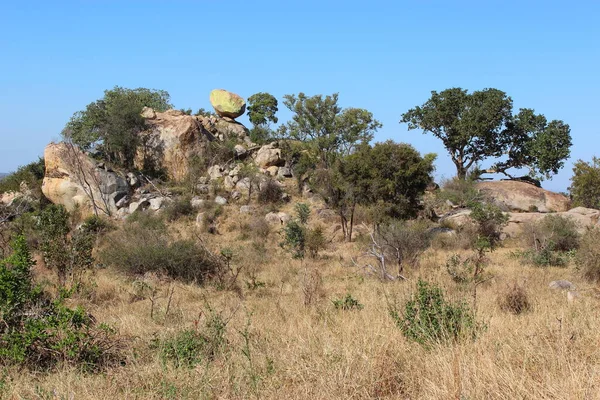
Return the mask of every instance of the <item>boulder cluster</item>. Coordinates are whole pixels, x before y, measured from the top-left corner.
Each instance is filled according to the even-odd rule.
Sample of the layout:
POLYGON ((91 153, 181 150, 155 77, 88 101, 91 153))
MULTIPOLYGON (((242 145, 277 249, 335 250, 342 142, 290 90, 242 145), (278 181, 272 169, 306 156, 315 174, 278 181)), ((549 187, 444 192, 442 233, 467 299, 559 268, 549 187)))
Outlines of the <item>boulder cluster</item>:
MULTIPOLYGON (((196 190, 202 197, 214 196, 213 183, 217 180, 234 200, 240 198, 242 193, 247 193, 250 184, 260 185, 269 177, 283 179, 292 177, 291 167, 287 166, 277 142, 259 146, 250 140, 249 131, 244 125, 234 120, 245 112, 246 102, 239 95, 220 89, 211 92, 210 99, 217 115, 189 115, 181 111, 172 109, 162 112, 146 107, 141 112, 148 129, 140 134, 142 144, 135 161, 136 170, 141 171, 149 165, 164 172, 169 179, 176 182, 182 182, 188 177, 193 159, 207 157, 212 142, 235 141, 235 159, 222 163, 212 164, 205 175, 197 179, 196 190), (239 160, 255 164, 258 172, 262 172, 265 178, 253 184, 249 178, 240 176, 239 160)), ((45 150, 46 173, 42 188, 44 195, 54 203, 64 205, 68 211, 77 210, 84 215, 95 213, 124 217, 140 209, 159 210, 171 201, 171 195, 151 186, 144 175, 130 171, 113 170, 72 145, 62 142, 49 144, 45 150)), ((197 206, 202 199, 196 197, 193 201, 197 206)), ((228 201, 222 197, 218 201, 223 202, 228 201)))

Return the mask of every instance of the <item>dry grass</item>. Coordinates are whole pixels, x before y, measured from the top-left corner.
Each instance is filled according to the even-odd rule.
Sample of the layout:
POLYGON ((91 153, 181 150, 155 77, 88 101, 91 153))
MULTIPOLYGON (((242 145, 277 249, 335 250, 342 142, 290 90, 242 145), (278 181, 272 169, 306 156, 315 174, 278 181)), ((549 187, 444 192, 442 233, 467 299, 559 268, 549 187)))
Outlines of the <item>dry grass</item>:
MULTIPOLYGON (((494 277, 478 288, 477 316, 488 325, 477 341, 427 350, 405 339, 388 314, 388 302, 400 302, 410 295, 419 276, 438 283, 446 289, 450 297, 471 300, 471 290, 453 283, 443 267, 450 252, 432 249, 422 256, 419 269, 405 271, 409 280, 384 284, 351 266, 350 256, 361 252, 357 244, 334 243, 316 260, 295 261, 278 246, 279 238, 274 227, 264 247, 252 244, 254 239, 240 240, 240 231, 221 229, 222 234, 210 237, 210 246, 235 248, 238 255, 234 260, 244 267, 237 291, 221 291, 146 277, 157 289, 154 318, 150 318, 150 300, 132 297, 132 281, 109 270, 101 270, 96 277, 96 295, 81 300, 98 319, 114 325, 130 342, 128 364, 101 375, 84 375, 68 369, 45 375, 33 375, 17 370, 7 370, 1 387, 3 398, 130 399, 244 399, 248 398, 325 399, 600 399, 600 320, 597 315, 598 300, 591 295, 591 286, 581 279, 573 268, 539 268, 524 266, 509 255, 511 249, 501 249, 492 256, 488 270, 494 277), (193 327, 208 315, 207 304, 228 319, 226 351, 213 361, 188 370, 164 367, 150 345, 153 338, 193 327), (502 312, 497 298, 512 282, 525 282, 533 310, 520 316, 502 312), (567 279, 576 284, 582 294, 572 302, 567 301, 566 293, 548 289, 548 283, 556 279, 567 279), (330 301, 350 293, 364 305, 364 309, 350 312, 337 310, 330 301), (321 282, 309 305, 305 307, 306 293, 315 275, 318 271, 321 282), (245 344, 243 334, 249 322, 249 348, 245 344), (168 315, 166 310, 170 288, 174 288, 168 315), (246 285, 253 279, 261 285, 246 285)), ((234 214, 227 224, 236 226, 234 214)))

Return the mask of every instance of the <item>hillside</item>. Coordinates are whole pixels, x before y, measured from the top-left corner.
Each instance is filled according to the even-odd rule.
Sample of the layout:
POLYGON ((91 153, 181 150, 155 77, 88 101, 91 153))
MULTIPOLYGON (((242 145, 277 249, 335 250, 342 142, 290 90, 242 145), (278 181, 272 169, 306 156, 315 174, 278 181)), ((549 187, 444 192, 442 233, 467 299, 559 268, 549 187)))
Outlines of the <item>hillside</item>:
POLYGON ((22 168, 0 198, 0 287, 11 288, 0 294, 0 363, 3 367, 0 398, 171 399, 225 398, 306 399, 427 399, 600 398, 597 344, 600 339, 600 322, 593 312, 600 300, 599 209, 576 207, 566 195, 552 193, 524 180, 488 181, 456 178, 436 185, 432 177, 435 155, 418 153, 409 143, 367 143, 379 123, 365 110, 336 108, 337 97, 291 98, 296 114, 285 128, 294 133, 280 138, 263 125, 249 129, 235 120, 247 110, 244 98, 220 89, 210 94, 215 113, 169 109, 162 93, 120 89, 110 95, 136 100, 124 119, 97 117, 107 99, 97 103, 92 114, 79 113, 68 123, 63 142, 47 144, 43 159, 22 168), (157 95, 155 108, 139 106, 139 95, 157 95), (317 119, 315 104, 330 104, 317 119), (329 118, 330 128, 324 135, 322 121, 329 118))

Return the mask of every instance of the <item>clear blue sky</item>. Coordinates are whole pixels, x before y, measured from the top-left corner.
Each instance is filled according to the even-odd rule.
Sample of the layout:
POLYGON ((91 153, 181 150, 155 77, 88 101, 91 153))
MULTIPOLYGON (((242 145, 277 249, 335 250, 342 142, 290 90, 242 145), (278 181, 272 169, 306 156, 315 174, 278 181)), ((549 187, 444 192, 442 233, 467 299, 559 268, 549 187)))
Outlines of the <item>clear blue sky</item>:
MULTIPOLYGON (((340 105, 367 108, 384 124, 375 140, 391 139, 411 143, 422 152, 438 152, 437 175, 449 177, 456 171, 437 140, 398 123, 401 113, 429 98, 430 91, 458 86, 472 90, 493 87, 506 91, 513 99, 515 108, 530 107, 552 119, 562 119, 571 126, 573 138, 572 158, 558 176, 543 186, 556 190, 565 190, 569 184, 572 160, 600 155, 599 122, 600 114, 600 2, 594 1, 295 1, 121 1, 93 0, 44 2, 3 1, 0 14, 0 172, 8 172, 37 158, 49 141, 59 139, 61 129, 72 114, 102 96, 104 90, 118 85, 131 88, 142 87, 168 90, 176 108, 210 108, 209 90, 222 87, 246 97, 263 90, 279 98, 288 93, 325 94, 340 92, 340 105)), ((282 111, 279 119, 286 120, 290 114, 282 111)))

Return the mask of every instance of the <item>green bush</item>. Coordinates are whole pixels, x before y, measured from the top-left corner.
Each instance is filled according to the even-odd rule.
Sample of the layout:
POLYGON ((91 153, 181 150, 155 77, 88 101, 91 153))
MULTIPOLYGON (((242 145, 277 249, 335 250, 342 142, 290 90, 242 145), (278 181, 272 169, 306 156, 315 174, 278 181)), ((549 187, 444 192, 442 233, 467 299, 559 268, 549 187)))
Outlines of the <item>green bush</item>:
POLYGON ((33 284, 31 268, 34 264, 24 237, 19 236, 14 243, 12 255, 0 261, 0 320, 3 322, 0 327, 0 365, 18 365, 37 370, 49 370, 61 364, 73 365, 87 371, 96 371, 122 361, 120 350, 121 342, 110 327, 102 324, 96 326, 94 318, 82 308, 71 309, 65 306, 63 297, 52 299, 45 295, 39 286, 33 284))
POLYGON ((569 218, 558 215, 549 214, 541 220, 537 222, 526 224, 524 227, 522 236, 526 249, 521 253, 524 262, 538 266, 566 266, 571 255, 579 246, 580 240, 580 235, 577 230, 577 226, 575 222, 569 218))
POLYGON ((341 310, 361 310, 364 306, 356 299, 352 295, 348 293, 343 299, 336 299, 332 301, 335 308, 341 310))
POLYGON ((297 203, 294 208, 295 208, 296 213, 297 217, 301 224, 307 224, 311 213, 310 207, 308 204, 302 203, 297 203))
POLYGON ((145 216, 132 221, 128 219, 122 229, 109 235, 107 244, 100 253, 100 258, 104 263, 128 274, 139 275, 149 272, 163 273, 171 277, 185 281, 201 283, 206 279, 214 276, 218 269, 223 267, 223 263, 219 257, 213 254, 196 241, 187 239, 180 239, 169 232, 163 221, 155 217, 145 216))
POLYGON ((226 343, 225 335, 226 333, 226 323, 220 315, 209 309, 210 313, 204 326, 200 328, 190 329, 178 332, 163 339, 154 341, 153 347, 159 350, 159 355, 163 365, 171 364, 174 368, 192 368, 201 363, 207 361, 212 361, 218 354, 224 350, 226 343))
POLYGON ((29 189, 33 190, 36 193, 41 194, 41 185, 45 172, 45 163, 43 158, 39 158, 38 160, 29 164, 20 167, 14 172, 0 179, 0 194, 11 191, 15 192, 19 192, 22 182, 25 182, 29 189))
POLYGON ((403 314, 394 308, 390 309, 390 314, 405 337, 427 347, 433 344, 446 344, 467 339, 475 339, 481 327, 475 318, 474 312, 463 302, 452 303, 445 299, 442 289, 433 284, 420 280, 417 284, 417 291, 410 300, 405 303, 403 314))
POLYGON ((600 158, 593 157, 591 162, 587 163, 582 160, 578 160, 574 165, 573 170, 573 175, 571 179, 571 185, 569 189, 575 206, 581 206, 591 208, 600 209, 600 158))
POLYGON ((289 250, 292 254, 293 258, 303 259, 305 255, 306 239, 306 228, 294 220, 290 220, 283 229, 284 236, 284 240, 281 244, 281 246, 289 250))
POLYGON ((92 255, 94 242, 94 237, 92 231, 86 229, 86 225, 70 234, 70 227, 69 214, 62 205, 50 205, 39 213, 38 226, 41 239, 41 247, 47 267, 56 270, 60 286, 65 286, 70 277, 74 286, 80 283, 83 273, 93 268, 94 260, 92 255))
POLYGON ((461 208, 471 207, 472 204, 480 202, 484 200, 484 196, 476 186, 476 181, 472 179, 464 179, 454 178, 441 183, 442 189, 435 194, 441 201, 448 201, 461 208))
POLYGON ((508 216, 503 213, 496 205, 488 203, 474 203, 470 205, 472 211, 470 217, 475 222, 477 233, 477 238, 474 244, 475 249, 486 250, 494 250, 500 243, 502 231, 503 227, 508 223, 508 216))
POLYGON ((326 247, 326 240, 321 226, 318 226, 313 229, 306 229, 305 234, 305 247, 309 254, 311 258, 315 258, 319 255, 317 254, 326 247))
POLYGON ((578 267, 586 279, 592 282, 600 282, 600 229, 596 228, 588 229, 581 238, 580 246, 575 256, 575 260, 578 267))

